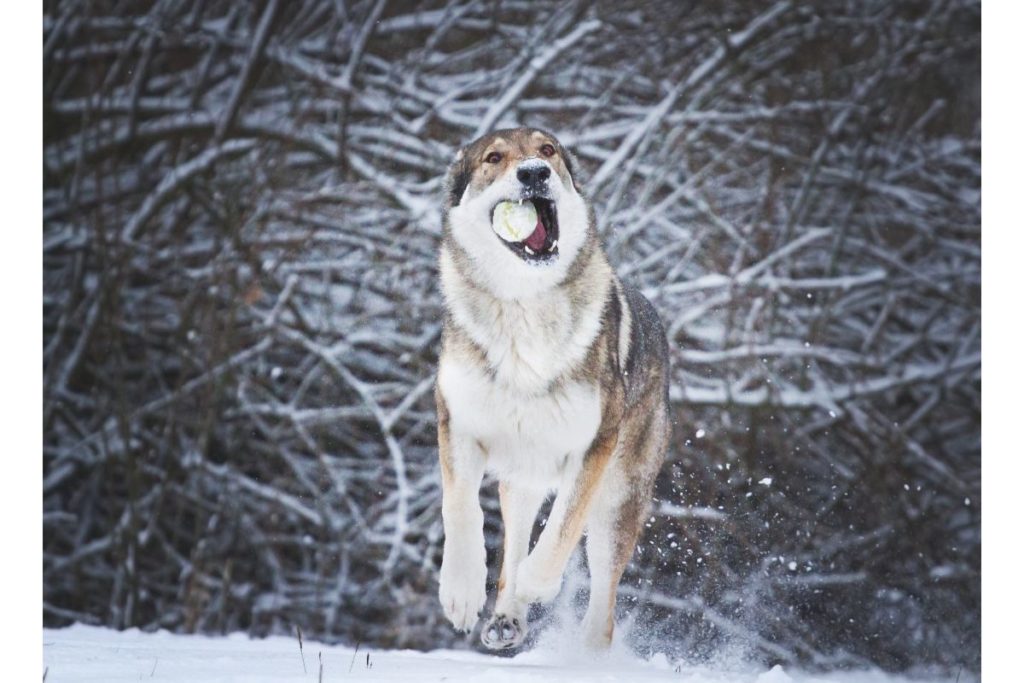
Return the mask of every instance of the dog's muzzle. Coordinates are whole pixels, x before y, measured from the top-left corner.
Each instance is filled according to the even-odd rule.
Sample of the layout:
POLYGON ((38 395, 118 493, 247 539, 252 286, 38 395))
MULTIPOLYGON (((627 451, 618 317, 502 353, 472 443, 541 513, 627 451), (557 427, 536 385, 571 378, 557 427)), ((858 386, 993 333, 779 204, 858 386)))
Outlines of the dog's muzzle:
POLYGON ((519 166, 516 172, 516 177, 523 186, 526 193, 532 195, 541 195, 546 194, 547 184, 551 174, 551 170, 549 166, 545 164, 531 164, 527 162, 519 166))

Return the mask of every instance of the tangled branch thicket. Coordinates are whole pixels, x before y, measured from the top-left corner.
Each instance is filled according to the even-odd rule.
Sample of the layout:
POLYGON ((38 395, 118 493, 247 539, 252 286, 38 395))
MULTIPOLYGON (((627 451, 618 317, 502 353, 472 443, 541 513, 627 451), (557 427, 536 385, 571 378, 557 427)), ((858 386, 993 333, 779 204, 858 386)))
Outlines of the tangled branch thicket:
MULTIPOLYGON (((442 312, 435 271, 442 175, 459 145, 494 127, 517 122, 550 129, 578 154, 608 254, 623 277, 641 286, 663 316, 671 339, 675 433, 646 534, 624 580, 619 615, 629 613, 637 643, 693 659, 736 645, 770 660, 822 667, 876 663, 886 667, 980 665, 980 7, 971 0, 828 0, 819 3, 466 0, 407 1, 51 0, 44 3, 44 617, 50 625, 78 621, 189 631, 304 632, 379 646, 433 648, 462 641, 444 622, 435 595, 442 537, 432 387, 442 312)), ((501 537, 493 491, 484 494, 492 561, 501 537)))

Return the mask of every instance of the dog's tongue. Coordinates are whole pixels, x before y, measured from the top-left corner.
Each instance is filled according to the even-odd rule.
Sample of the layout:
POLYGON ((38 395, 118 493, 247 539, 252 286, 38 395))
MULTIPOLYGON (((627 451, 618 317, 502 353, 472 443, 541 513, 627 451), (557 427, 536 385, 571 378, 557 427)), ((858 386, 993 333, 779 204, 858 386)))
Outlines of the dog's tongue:
POLYGON ((547 236, 546 230, 539 216, 537 222, 535 229, 531 235, 524 240, 525 244, 530 247, 533 251, 538 252, 544 248, 547 236))

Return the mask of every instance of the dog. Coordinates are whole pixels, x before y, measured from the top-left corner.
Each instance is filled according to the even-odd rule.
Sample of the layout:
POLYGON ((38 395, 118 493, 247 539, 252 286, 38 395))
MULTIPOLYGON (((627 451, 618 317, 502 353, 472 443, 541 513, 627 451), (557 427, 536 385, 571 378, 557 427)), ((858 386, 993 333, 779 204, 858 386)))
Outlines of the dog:
POLYGON ((593 214, 582 193, 573 156, 550 134, 536 128, 496 130, 460 149, 446 179, 439 267, 445 310, 435 393, 445 538, 438 593, 445 614, 457 630, 472 631, 486 602, 487 565, 479 491, 485 472, 496 476, 504 531, 502 564, 493 614, 482 629, 481 640, 488 649, 501 650, 519 647, 528 633, 527 614, 530 604, 551 602, 559 592, 565 568, 584 531, 590 579, 589 604, 582 623, 584 643, 600 651, 611 644, 618 583, 633 552, 670 437, 668 345, 656 310, 638 291, 617 279, 600 243, 593 214), (538 217, 532 233, 518 242, 507 241, 492 228, 497 205, 532 203, 538 217), (539 508, 552 490, 557 492, 549 517, 532 551, 528 548, 539 508))

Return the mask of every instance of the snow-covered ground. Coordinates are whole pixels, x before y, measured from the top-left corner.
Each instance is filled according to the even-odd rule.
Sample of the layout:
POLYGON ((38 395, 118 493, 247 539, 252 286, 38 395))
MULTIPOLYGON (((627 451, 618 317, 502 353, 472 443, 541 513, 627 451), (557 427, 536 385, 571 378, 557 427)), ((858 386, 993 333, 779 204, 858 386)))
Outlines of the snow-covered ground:
MULTIPOLYGON (((522 682, 673 681, 677 683, 906 683, 924 681, 874 671, 810 674, 776 668, 769 670, 741 666, 713 668, 674 666, 658 655, 648 662, 621 651, 602 657, 575 653, 554 643, 508 659, 469 652, 444 650, 431 652, 362 650, 304 642, 305 673, 297 640, 280 636, 256 641, 240 634, 223 637, 189 636, 163 632, 148 634, 133 630, 121 632, 78 624, 67 629, 44 629, 44 662, 47 683, 78 681, 113 683, 121 681, 169 681, 181 683, 319 681, 322 660, 322 681, 375 681, 380 683, 420 681, 511 683, 522 682)), ((951 679, 926 679, 944 682, 951 679)))

